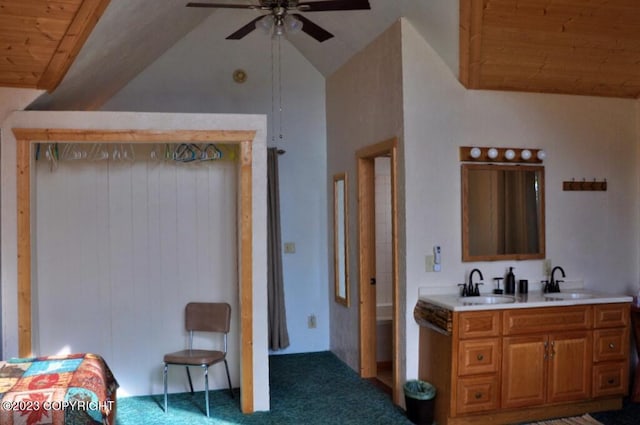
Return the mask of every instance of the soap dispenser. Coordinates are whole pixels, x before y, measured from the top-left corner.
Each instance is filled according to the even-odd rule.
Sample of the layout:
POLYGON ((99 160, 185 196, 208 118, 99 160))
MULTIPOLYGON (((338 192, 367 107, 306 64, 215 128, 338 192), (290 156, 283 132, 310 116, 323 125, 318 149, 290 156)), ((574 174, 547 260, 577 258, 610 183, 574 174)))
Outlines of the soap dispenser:
POLYGON ((506 276, 505 285, 505 293, 508 294, 514 295, 515 293, 516 285, 515 280, 515 276, 513 272, 513 267, 510 267, 508 272, 506 276))

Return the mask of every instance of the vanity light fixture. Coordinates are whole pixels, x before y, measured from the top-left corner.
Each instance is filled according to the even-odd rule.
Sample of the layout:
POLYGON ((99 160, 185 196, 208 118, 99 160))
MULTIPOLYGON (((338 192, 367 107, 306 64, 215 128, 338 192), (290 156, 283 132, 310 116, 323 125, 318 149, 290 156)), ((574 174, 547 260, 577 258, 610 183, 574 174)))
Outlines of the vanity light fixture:
POLYGON ((518 163, 541 164, 547 155, 545 151, 541 149, 519 148, 505 148, 487 147, 469 146, 469 147, 459 147, 459 159, 463 162, 478 162, 513 163, 518 164, 518 163))

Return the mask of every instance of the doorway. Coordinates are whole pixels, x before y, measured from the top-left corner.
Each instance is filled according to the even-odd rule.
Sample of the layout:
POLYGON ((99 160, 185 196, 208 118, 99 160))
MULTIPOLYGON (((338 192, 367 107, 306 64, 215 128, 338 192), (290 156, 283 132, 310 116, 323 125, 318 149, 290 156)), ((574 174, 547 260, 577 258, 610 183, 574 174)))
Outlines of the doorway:
POLYGON ((399 404, 401 399, 399 378, 399 334, 397 228, 397 157, 397 137, 357 150, 359 246, 360 344, 360 373, 362 378, 374 378, 389 386, 394 403, 399 404), (376 169, 378 169, 379 180, 388 180, 388 185, 380 185, 376 189, 376 169), (376 220, 386 215, 385 223, 376 224, 376 220), (386 238, 376 234, 388 231, 386 238), (384 249, 376 250, 377 245, 384 249), (381 285, 378 289, 378 280, 381 285))

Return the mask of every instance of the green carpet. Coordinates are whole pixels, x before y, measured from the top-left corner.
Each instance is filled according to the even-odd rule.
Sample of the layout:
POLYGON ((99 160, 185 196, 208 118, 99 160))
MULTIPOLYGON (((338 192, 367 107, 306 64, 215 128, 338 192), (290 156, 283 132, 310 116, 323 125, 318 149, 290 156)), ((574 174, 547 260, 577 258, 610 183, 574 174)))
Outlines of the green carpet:
POLYGON ((239 391, 232 400, 227 390, 210 391, 211 418, 205 418, 204 392, 173 394, 169 396, 169 412, 165 414, 162 408, 163 395, 118 398, 117 425, 216 424, 224 425, 243 424, 294 424, 298 425, 361 424, 385 424, 411 425, 402 410, 393 405, 389 397, 363 379, 330 352, 317 353, 270 356, 270 381, 271 411, 244 415, 239 410, 239 391))

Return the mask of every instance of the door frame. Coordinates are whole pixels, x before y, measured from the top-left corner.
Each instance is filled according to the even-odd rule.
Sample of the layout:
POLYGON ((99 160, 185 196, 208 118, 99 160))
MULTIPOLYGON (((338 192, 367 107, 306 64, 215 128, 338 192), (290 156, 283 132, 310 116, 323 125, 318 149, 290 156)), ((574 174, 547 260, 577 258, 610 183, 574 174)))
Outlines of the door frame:
POLYGON ((391 203, 392 285, 392 364, 392 396, 394 404, 400 404, 401 397, 400 372, 400 335, 398 257, 398 218, 397 185, 397 149, 398 139, 396 137, 359 149, 356 153, 357 163, 358 217, 359 304, 360 356, 360 374, 362 378, 373 378, 377 375, 376 352, 376 313, 375 290, 370 282, 376 273, 375 229, 375 157, 390 157, 391 203))

